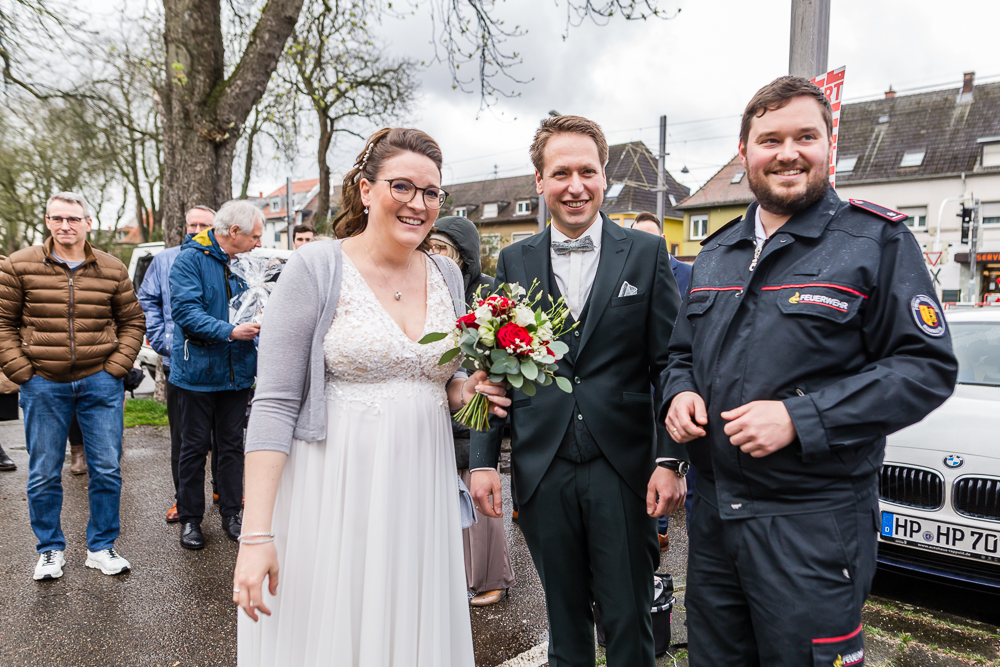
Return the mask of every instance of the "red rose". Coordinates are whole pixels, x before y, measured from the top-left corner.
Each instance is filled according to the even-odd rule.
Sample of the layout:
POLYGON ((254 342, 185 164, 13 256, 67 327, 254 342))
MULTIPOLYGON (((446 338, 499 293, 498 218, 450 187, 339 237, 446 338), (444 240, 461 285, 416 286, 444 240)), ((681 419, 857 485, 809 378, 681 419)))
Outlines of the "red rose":
POLYGON ((496 335, 497 342, 509 353, 514 354, 526 347, 530 347, 532 340, 530 333, 524 328, 514 323, 509 323, 500 328, 496 335))
POLYGON ((487 305, 489 306, 494 317, 499 317, 507 314, 512 311, 515 305, 513 301, 505 297, 494 295, 480 302, 480 305, 487 305))
POLYGON ((456 326, 461 331, 463 324, 466 328, 473 329, 478 329, 480 325, 476 321, 475 313, 469 313, 457 319, 456 326))

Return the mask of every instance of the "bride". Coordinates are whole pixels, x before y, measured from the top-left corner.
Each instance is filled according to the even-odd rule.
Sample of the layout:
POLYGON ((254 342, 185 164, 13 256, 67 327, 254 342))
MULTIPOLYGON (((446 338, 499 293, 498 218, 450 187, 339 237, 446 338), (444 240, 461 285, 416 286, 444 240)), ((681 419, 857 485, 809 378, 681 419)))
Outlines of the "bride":
MULTIPOLYGON (((239 666, 473 667, 474 659, 466 591, 458 490, 449 413, 472 398, 476 389, 454 362, 436 365, 447 343, 417 344, 426 333, 450 330, 464 305, 462 275, 453 261, 426 253, 428 234, 447 195, 441 187, 441 150, 433 139, 419 130, 386 128, 373 135, 344 181, 342 209, 335 222, 340 241, 306 244, 291 257, 270 298, 261 331, 256 393, 248 429, 245 470, 246 502, 240 548, 235 569, 233 599, 238 605, 238 662, 239 666)), ((493 397, 492 412, 503 417, 510 399, 493 397)))

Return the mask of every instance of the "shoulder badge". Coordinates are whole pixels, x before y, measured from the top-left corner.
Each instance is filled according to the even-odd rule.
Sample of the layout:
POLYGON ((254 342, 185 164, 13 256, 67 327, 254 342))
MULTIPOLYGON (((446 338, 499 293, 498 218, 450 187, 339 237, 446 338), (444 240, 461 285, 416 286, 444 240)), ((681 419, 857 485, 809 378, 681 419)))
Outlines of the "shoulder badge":
POLYGON ((864 200, 856 199, 848 199, 850 205, 856 208, 861 209, 882 218, 896 223, 904 221, 908 217, 907 215, 880 205, 875 204, 864 200))
POLYGON ((934 299, 924 294, 918 294, 911 299, 910 306, 911 315, 920 330, 927 335, 933 337, 942 337, 945 332, 945 321, 934 299))
POLYGON ((736 224, 743 220, 743 216, 741 215, 728 222, 724 225, 701 241, 700 244, 701 246, 705 246, 708 242, 721 233, 736 224))

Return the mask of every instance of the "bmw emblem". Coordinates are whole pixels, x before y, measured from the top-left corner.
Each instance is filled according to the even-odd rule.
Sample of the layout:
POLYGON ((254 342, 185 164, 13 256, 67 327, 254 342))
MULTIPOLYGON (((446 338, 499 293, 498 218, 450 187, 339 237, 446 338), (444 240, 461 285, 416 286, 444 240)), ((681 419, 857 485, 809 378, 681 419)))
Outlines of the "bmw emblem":
POLYGON ((950 455, 943 460, 943 461, 946 466, 953 469, 961 467, 964 463, 964 459, 960 456, 956 455, 950 455))

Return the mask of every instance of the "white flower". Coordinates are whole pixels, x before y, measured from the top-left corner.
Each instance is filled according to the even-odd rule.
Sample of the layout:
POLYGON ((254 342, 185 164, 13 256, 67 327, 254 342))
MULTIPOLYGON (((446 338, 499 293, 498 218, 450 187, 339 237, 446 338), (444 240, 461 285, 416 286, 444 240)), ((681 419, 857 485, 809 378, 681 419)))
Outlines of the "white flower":
POLYGON ((478 306, 475 311, 476 321, 481 326, 489 322, 493 317, 491 308, 486 304, 478 306))
POLYGON ((518 325, 524 327, 534 324, 535 320, 535 314, 531 309, 523 305, 519 305, 515 308, 513 321, 518 325))
POLYGON ((479 340, 488 347, 492 347, 495 342, 495 334, 493 327, 494 322, 491 320, 481 325, 479 331, 479 340))

